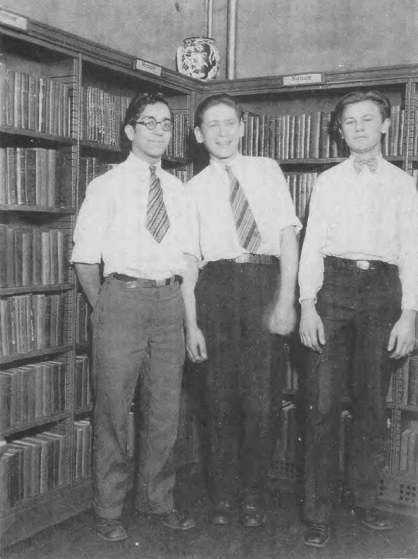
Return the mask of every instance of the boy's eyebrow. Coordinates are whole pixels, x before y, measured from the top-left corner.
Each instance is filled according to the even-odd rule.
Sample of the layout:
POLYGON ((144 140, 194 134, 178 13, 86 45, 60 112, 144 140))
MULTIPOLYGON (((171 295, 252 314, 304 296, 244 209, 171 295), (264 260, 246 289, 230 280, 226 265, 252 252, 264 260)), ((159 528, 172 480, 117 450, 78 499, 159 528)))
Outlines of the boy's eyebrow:
POLYGON ((234 122, 235 119, 231 117, 231 118, 220 119, 218 118, 213 118, 209 120, 208 119, 208 123, 223 122, 234 122))
MULTIPOLYGON (((361 115, 360 119, 361 118, 362 118, 370 116, 375 116, 371 113, 368 113, 361 115)), ((343 120, 355 119, 355 117, 353 116, 345 116, 347 117, 343 117, 343 120)))

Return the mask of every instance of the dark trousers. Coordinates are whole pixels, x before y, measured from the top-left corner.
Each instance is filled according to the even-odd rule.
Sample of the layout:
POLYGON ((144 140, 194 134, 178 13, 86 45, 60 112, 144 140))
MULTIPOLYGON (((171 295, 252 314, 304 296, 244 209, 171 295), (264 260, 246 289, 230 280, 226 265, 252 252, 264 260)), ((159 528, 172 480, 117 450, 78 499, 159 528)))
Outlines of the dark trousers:
POLYGON ((138 510, 149 513, 166 512, 174 506, 172 493, 175 480, 172 452, 177 435, 182 369, 184 361, 184 335, 183 331, 184 307, 179 284, 175 283, 160 288, 129 287, 125 283, 109 277, 105 281, 92 316, 93 332, 93 381, 95 397, 94 408, 93 486, 95 511, 100 517, 113 518, 120 516, 130 477, 127 453, 127 432, 128 416, 138 379, 140 383, 140 412, 138 450, 139 456, 135 505, 138 510))
POLYGON ((265 320, 276 295, 279 270, 277 265, 239 264, 226 261, 207 263, 201 273, 196 288, 197 313, 199 325, 205 336, 208 353, 207 369, 203 375, 205 420, 207 430, 209 471, 211 483, 210 492, 213 499, 235 499, 241 489, 245 499, 263 499, 266 472, 270 463, 274 438, 277 434, 281 408, 281 389, 282 373, 275 364, 274 337, 267 330, 265 320))
POLYGON ((401 287, 397 269, 393 266, 377 270, 361 270, 348 260, 325 257, 324 284, 318 295, 317 309, 325 328, 326 342, 320 354, 309 351, 307 374, 308 407, 306 424, 305 483, 305 518, 307 522, 321 522, 328 523, 338 496, 339 456, 339 431, 341 419, 341 399, 344 388, 348 383, 351 389, 353 422, 350 454, 347 466, 346 481, 353 505, 367 507, 374 505, 380 470, 386 454, 387 432, 386 397, 391 374, 396 363, 390 360, 387 348, 390 332, 401 313, 401 287))

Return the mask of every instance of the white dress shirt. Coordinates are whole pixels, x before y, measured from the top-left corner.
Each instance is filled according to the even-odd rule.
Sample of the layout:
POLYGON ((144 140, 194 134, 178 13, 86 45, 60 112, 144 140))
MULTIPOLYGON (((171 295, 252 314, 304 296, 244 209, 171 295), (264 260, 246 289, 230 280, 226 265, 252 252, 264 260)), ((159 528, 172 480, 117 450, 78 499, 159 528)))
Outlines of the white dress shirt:
MULTIPOLYGON (((209 261, 215 261, 223 259, 233 259, 249 252, 240 246, 230 202, 230 187, 228 175, 224 164, 212 161, 205 169, 186 184, 190 207, 190 228, 189 239, 192 243, 189 248, 190 252, 204 264, 209 261)), ((243 156, 239 154, 228 164, 244 191, 258 227, 261 238, 261 243, 257 251, 258 254, 280 257, 280 234, 282 229, 293 225, 298 231, 301 226, 295 212, 293 203, 283 174, 275 161, 267 158, 243 156)))
POLYGON ((316 183, 311 199, 308 224, 301 257, 299 272, 300 300, 315 298, 323 283, 324 264, 322 259, 327 255, 356 260, 378 260, 398 265, 403 294, 401 308, 418 310, 418 198, 414 178, 379 156, 377 173, 372 173, 365 164, 359 174, 355 171, 352 156, 345 161, 321 174, 316 183))
POLYGON ((103 175, 94 179, 88 186, 85 199, 79 212, 74 234, 74 246, 71 261, 77 263, 97 264, 103 259, 105 276, 115 272, 135 277, 150 279, 162 279, 177 274, 181 275, 185 269, 184 253, 187 242, 187 206, 184 186, 177 178, 163 170, 159 164, 156 171, 160 179, 164 197, 164 201, 170 222, 170 227, 161 242, 157 243, 146 227, 146 221, 150 176, 149 165, 131 153, 127 160, 103 175))

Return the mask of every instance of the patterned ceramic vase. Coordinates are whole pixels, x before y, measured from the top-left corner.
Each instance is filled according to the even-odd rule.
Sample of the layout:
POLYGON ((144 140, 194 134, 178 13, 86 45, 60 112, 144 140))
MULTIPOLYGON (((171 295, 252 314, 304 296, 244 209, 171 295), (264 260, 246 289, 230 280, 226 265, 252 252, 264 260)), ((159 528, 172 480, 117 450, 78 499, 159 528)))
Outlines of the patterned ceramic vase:
POLYGON ((179 72, 188 76, 204 80, 208 80, 215 79, 218 74, 220 57, 219 52, 215 44, 215 40, 207 37, 193 37, 184 39, 183 46, 179 47, 177 51, 177 68, 179 72))

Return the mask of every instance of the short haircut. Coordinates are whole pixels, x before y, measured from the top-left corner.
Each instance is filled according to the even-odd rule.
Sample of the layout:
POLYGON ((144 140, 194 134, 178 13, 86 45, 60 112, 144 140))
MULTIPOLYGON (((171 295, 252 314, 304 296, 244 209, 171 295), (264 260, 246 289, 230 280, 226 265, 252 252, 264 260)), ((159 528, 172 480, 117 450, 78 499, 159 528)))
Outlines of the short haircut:
POLYGON ((200 127, 202 123, 205 112, 212 107, 220 105, 225 105, 231 107, 235 112, 237 116, 239 121, 241 121, 243 117, 243 110, 240 105, 236 102, 234 98, 229 95, 225 93, 221 94, 217 94, 207 98, 202 101, 197 108, 195 114, 195 127, 201 128, 200 127))
POLYGON ((142 93, 134 96, 129 105, 126 111, 124 122, 124 126, 128 125, 135 126, 136 122, 142 113, 148 105, 153 105, 157 103, 162 103, 166 105, 169 109, 171 114, 170 106, 162 93, 142 93))
POLYGON ((334 126, 339 129, 341 128, 343 111, 348 105, 358 103, 364 101, 373 101, 378 107, 383 121, 390 118, 391 108, 391 104, 389 99, 385 94, 372 90, 367 92, 361 91, 356 91, 348 93, 337 102, 333 115, 334 126))

